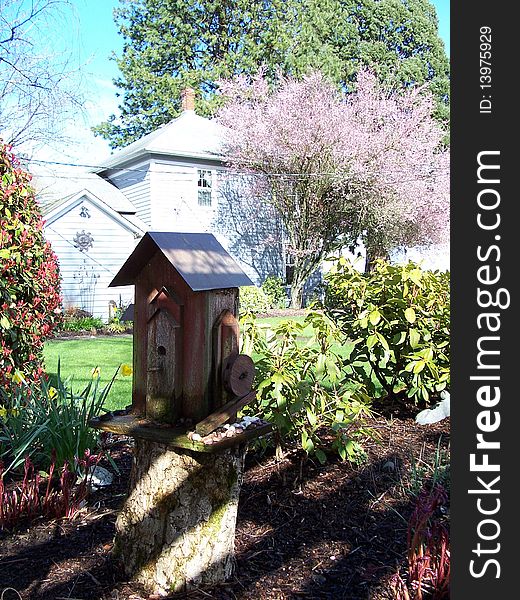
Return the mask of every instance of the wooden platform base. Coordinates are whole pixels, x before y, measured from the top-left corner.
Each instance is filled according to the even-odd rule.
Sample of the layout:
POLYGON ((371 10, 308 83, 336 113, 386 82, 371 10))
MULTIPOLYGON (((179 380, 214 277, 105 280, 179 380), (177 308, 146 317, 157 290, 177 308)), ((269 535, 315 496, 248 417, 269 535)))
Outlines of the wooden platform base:
POLYGON ((89 420, 89 425, 94 428, 113 433, 146 440, 174 447, 186 449, 198 452, 213 453, 229 448, 235 447, 250 440, 269 434, 272 430, 272 424, 264 423, 258 426, 249 428, 240 433, 209 443, 204 443, 205 439, 194 441, 188 438, 188 429, 159 424, 133 414, 124 415, 107 415, 89 420))

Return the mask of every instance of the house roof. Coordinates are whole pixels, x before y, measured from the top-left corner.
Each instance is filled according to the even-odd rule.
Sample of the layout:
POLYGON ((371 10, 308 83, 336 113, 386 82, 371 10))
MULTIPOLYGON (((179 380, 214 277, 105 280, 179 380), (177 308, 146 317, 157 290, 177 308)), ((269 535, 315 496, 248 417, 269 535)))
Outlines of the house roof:
POLYGON ((135 214, 126 214, 117 212, 90 192, 84 189, 52 205, 45 215, 45 226, 48 227, 52 225, 71 210, 82 203, 86 201, 95 206, 113 220, 123 227, 140 237, 147 229, 146 224, 139 219, 135 214))
POLYGON ((109 207, 119 213, 136 214, 136 208, 119 189, 95 173, 85 171, 77 174, 77 169, 73 172, 63 169, 59 171, 38 171, 33 174, 33 185, 36 189, 38 202, 44 216, 48 214, 59 206, 78 194, 79 192, 87 190, 109 207))
POLYGON ((160 251, 177 271, 193 291, 199 291, 230 288, 253 285, 254 284, 216 239, 214 235, 206 233, 147 232, 109 285, 113 287, 134 284, 137 276, 156 252, 160 251))
POLYGON ((147 135, 123 148, 117 151, 106 160, 102 168, 96 169, 96 173, 121 166, 146 155, 154 154, 222 161, 224 157, 221 153, 221 142, 224 128, 214 120, 199 116, 192 110, 185 110, 181 115, 147 135))

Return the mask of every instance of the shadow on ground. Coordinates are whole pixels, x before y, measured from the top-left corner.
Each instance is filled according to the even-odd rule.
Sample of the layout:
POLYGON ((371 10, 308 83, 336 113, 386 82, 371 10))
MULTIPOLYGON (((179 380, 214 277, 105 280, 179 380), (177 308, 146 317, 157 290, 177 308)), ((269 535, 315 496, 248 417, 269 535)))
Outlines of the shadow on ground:
MULTIPOLYGON (((439 435, 444 446, 449 442, 449 420, 429 429, 420 428, 411 421, 393 422, 381 427, 381 441, 368 446, 369 462, 358 468, 334 459, 322 466, 312 461, 303 461, 296 452, 279 464, 272 458, 249 455, 246 476, 241 495, 236 536, 236 575, 227 584, 170 596, 176 598, 232 600, 237 599, 268 599, 275 600, 305 598, 348 600, 382 600, 391 598, 389 579, 396 569, 403 566, 406 549, 406 524, 411 508, 406 486, 410 476, 410 454, 421 451, 424 459, 435 456, 439 435)), ((115 513, 121 504, 126 488, 130 463, 128 454, 110 496, 97 498, 102 506, 82 521, 61 526, 40 525, 14 534, 2 533, 0 539, 0 591, 9 586, 19 591, 23 599, 136 600, 149 597, 141 588, 124 581, 121 566, 111 558, 110 550, 114 532, 115 513)), ((11 600, 7 593, 3 600, 11 600)))

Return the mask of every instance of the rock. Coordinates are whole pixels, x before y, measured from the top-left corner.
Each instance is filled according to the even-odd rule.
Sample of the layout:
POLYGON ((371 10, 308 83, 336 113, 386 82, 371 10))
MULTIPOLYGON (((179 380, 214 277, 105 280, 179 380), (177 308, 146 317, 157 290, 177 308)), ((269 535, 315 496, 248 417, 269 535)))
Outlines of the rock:
POLYGON ((444 390, 441 394, 441 401, 432 409, 426 409, 418 413, 415 419, 418 424, 423 425, 432 424, 440 421, 450 416, 450 393, 444 390))
POLYGON ((386 461, 382 467, 382 468, 384 471, 391 472, 395 471, 396 467, 395 463, 392 461, 386 461))
POLYGON ((99 466, 95 466, 88 478, 90 486, 94 489, 97 489, 110 486, 113 482, 113 474, 106 469, 99 466))

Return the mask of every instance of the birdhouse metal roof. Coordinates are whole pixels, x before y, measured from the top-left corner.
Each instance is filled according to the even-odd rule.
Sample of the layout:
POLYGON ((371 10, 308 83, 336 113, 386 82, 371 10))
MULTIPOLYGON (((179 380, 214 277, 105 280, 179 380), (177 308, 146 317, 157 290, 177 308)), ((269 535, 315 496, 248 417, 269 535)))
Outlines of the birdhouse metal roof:
POLYGON ((244 286, 255 285, 217 240, 213 234, 203 233, 154 232, 146 233, 110 284, 111 287, 135 284, 135 279, 156 252, 160 251, 176 270, 193 291, 199 291, 230 288, 244 286))

